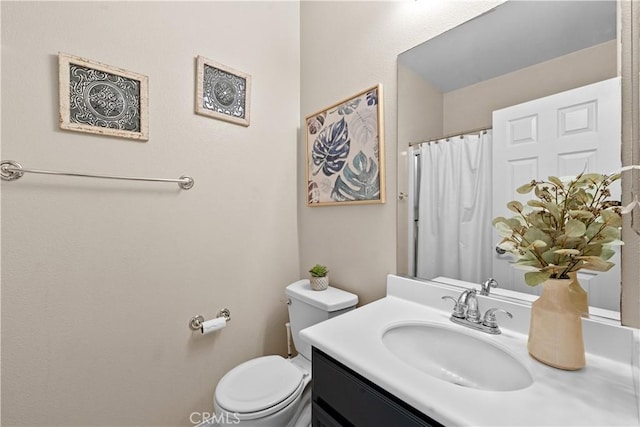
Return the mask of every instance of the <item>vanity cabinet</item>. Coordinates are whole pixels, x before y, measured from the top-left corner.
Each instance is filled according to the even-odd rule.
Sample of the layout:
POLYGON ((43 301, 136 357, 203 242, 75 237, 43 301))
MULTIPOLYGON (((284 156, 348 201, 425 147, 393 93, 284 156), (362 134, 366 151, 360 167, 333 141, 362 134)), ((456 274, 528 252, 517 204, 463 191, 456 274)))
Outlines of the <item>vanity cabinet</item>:
POLYGON ((442 426, 440 424, 324 353, 313 347, 312 364, 312 427, 343 427, 347 426, 362 427, 387 427, 442 426))

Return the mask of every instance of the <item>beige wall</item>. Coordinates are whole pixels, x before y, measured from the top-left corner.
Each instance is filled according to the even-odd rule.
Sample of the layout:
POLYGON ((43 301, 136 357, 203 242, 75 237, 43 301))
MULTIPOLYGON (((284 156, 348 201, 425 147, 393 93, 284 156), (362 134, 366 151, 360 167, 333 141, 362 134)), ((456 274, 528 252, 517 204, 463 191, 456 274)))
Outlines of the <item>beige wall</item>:
POLYGON ((175 178, 185 173, 195 177, 195 188, 181 192, 175 184, 141 183, 27 175, 17 182, 2 182, 2 426, 189 425, 191 411, 211 411, 214 385, 227 370, 246 359, 270 353, 286 354, 284 286, 299 278, 296 199, 296 133, 299 117, 299 4, 295 2, 63 2, 2 2, 2 158, 19 160, 25 167, 98 173, 175 178), (150 139, 147 143, 59 130, 58 126, 57 59, 58 50, 149 75, 150 139), (195 56, 202 55, 252 75, 251 125, 247 128, 194 114, 195 56), (224 331, 203 337, 187 328, 189 319, 199 313, 211 319, 224 306, 231 310, 232 320, 224 331))
POLYGON ((421 141, 428 136, 443 135, 444 113, 444 95, 436 88, 424 80, 412 70, 398 62, 397 73, 398 88, 397 86, 398 98, 397 116, 398 124, 398 140, 403 144, 421 141))
POLYGON ((2 158, 15 159, 30 167, 120 174, 176 177, 184 172, 195 176, 196 186, 188 192, 160 184, 97 181, 30 175, 2 187, 2 425, 188 425, 191 411, 210 411, 214 384, 229 368, 250 357, 285 351, 283 288, 318 261, 329 264, 333 283, 360 294, 362 304, 385 295, 385 275, 396 271, 396 217, 397 197, 396 57, 401 52, 502 2, 259 2, 131 3, 117 2, 17 3, 1 2, 2 25, 2 158), (384 84, 387 202, 383 205, 307 208, 304 202, 304 145, 299 130, 303 117, 376 83, 384 84), (57 124, 57 87, 56 54, 60 50, 150 75, 150 141, 146 143, 60 131, 57 124), (253 75, 252 122, 249 129, 193 114, 194 58, 198 53, 253 75), (231 309, 233 319, 228 328, 213 336, 199 337, 186 328, 190 317, 199 313, 211 318, 223 305, 231 309))
MULTIPOLYGON (((396 254, 397 160, 397 73, 396 60, 398 54, 493 7, 502 2, 441 2, 321 2, 303 1, 301 5, 301 129, 304 116, 320 110, 377 83, 382 83, 384 92, 384 108, 387 204, 368 205, 305 207, 305 185, 299 185, 298 196, 300 255, 300 275, 305 274, 309 267, 318 261, 329 265, 332 284, 359 294, 362 304, 384 296, 387 274, 397 272, 396 254)), ((298 147, 298 182, 304 184, 304 133, 300 132, 298 147)))
POLYGON ((444 94, 444 135, 484 127, 490 127, 492 122, 492 112, 499 109, 618 76, 617 75, 617 42, 613 40, 554 59, 453 91, 444 94))

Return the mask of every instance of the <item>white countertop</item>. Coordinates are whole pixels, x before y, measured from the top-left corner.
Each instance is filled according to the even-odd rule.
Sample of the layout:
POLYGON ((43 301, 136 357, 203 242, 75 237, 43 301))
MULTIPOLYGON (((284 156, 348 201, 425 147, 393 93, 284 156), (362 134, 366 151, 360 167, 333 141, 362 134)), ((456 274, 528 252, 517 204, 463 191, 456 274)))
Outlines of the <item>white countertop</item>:
POLYGON ((449 322, 452 302, 439 299, 443 295, 457 296, 455 291, 441 286, 389 275, 387 297, 303 330, 300 336, 316 347, 430 417, 446 425, 499 426, 586 425, 609 426, 640 426, 639 381, 639 330, 583 320, 587 366, 580 371, 565 371, 553 368, 536 361, 529 356, 526 347, 529 310, 528 306, 480 297, 481 312, 492 307, 503 307, 514 314, 513 321, 499 315, 502 335, 491 335, 449 322), (487 391, 459 386, 433 377, 403 362, 387 349, 381 339, 384 331, 392 323, 425 321, 457 326, 464 332, 493 343, 503 348, 523 363, 533 376, 533 385, 516 391, 487 391))

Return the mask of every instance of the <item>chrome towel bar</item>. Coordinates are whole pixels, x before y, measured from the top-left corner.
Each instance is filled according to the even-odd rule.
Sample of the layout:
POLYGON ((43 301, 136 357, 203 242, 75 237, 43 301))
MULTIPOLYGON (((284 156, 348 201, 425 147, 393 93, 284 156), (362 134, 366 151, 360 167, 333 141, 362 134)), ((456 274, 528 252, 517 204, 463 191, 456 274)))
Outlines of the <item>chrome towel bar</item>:
POLYGON ((117 176, 82 173, 77 173, 53 171, 30 169, 24 168, 17 162, 10 160, 5 160, 0 162, 0 177, 4 180, 11 181, 16 180, 22 177, 24 173, 30 173, 67 176, 93 178, 140 181, 163 182, 170 182, 177 183, 181 189, 187 190, 193 187, 195 181, 192 177, 184 175, 176 179, 154 178, 117 176))

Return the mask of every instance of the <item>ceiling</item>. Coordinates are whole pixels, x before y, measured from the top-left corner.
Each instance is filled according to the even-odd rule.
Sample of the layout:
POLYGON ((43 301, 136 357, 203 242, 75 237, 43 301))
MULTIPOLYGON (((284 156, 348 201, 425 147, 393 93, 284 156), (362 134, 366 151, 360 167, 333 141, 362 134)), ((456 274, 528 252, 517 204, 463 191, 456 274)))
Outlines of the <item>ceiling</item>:
POLYGON ((399 62, 407 66, 441 91, 445 93, 579 50, 615 39, 617 35, 616 28, 616 1, 529 1, 511 0, 466 23, 454 28, 403 53, 398 58, 399 62))

